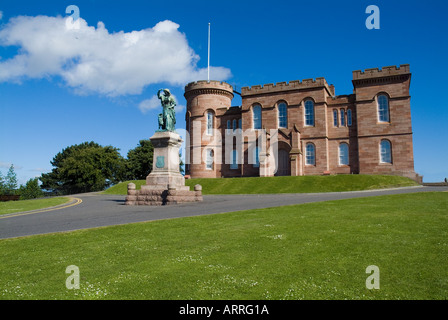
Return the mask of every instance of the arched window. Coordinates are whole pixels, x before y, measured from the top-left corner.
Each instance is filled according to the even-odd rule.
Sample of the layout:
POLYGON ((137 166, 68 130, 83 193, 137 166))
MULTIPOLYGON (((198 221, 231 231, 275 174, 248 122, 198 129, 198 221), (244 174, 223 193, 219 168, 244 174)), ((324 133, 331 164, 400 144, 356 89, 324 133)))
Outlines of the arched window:
POLYGON ((206 169, 209 170, 213 170, 214 156, 214 154, 213 149, 207 149, 206 152, 206 169))
POLYGON ((237 128, 237 120, 235 119, 234 118, 232 122, 233 126, 233 131, 235 132, 237 128))
POLYGON ((334 127, 338 127, 338 111, 339 110, 335 109, 333 111, 333 123, 334 127))
POLYGON ((256 129, 261 129, 262 125, 262 113, 261 106, 257 105, 256 104, 253 108, 253 128, 256 129))
POLYGON ((311 100, 307 100, 305 103, 305 125, 308 126, 314 126, 314 102, 311 100))
POLYGON ((390 122, 389 111, 389 100, 387 96, 385 95, 379 95, 377 99, 378 107, 378 121, 381 122, 390 122))
POLYGON ((210 110, 208 113, 207 111, 207 132, 206 130, 207 135, 212 135, 213 131, 213 114, 210 110))
POLYGON ((345 125, 345 111, 344 109, 340 109, 340 116, 341 126, 344 127, 345 125))
POLYGON ((313 143, 310 143, 306 144, 306 157, 305 161, 306 165, 315 165, 316 161, 315 156, 315 147, 313 143))
POLYGON ((392 163, 392 151, 391 142, 388 140, 381 140, 380 145, 380 162, 383 163, 392 163))
POLYGON ((348 126, 352 126, 352 113, 351 109, 347 109, 347 124, 348 126))
POLYGON ((347 143, 341 143, 339 146, 339 165, 349 165, 349 147, 347 143))
POLYGON ((278 127, 281 128, 287 128, 287 105, 283 102, 278 105, 278 127))
POLYGON ((242 129, 242 121, 241 117, 238 121, 238 128, 241 129, 242 129))

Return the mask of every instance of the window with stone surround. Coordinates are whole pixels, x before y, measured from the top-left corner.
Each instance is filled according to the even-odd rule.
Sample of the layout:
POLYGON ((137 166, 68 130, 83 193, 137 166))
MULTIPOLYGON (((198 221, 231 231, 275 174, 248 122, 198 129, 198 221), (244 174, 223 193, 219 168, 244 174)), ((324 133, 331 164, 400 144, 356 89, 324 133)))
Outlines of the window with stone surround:
POLYGON ((314 126, 315 119, 314 118, 314 103, 312 100, 309 100, 305 101, 305 126, 314 126))
POLYGON ((278 127, 281 128, 287 128, 287 107, 286 103, 282 102, 278 104, 278 127))
POLYGON ((338 127, 339 122, 338 119, 338 111, 339 110, 335 109, 333 111, 333 125, 334 127, 338 127))
POLYGON ((231 162, 230 167, 230 169, 238 169, 238 165, 237 161, 238 155, 238 151, 234 149, 232 152, 231 162))
POLYGON ((255 147, 254 149, 254 153, 253 158, 254 156, 254 162, 253 167, 254 167, 258 168, 260 165, 259 157, 260 149, 259 147, 255 147))
POLYGON ((349 147, 347 143, 340 143, 339 146, 339 165, 349 165, 349 147))
POLYGON ((340 109, 340 118, 341 126, 344 127, 346 126, 345 117, 345 109, 340 109))
POLYGON ((305 164, 308 165, 314 165, 316 164, 315 151, 315 145, 312 143, 307 143, 306 146, 306 155, 305 164))
POLYGON ((387 96, 383 94, 379 95, 378 95, 377 99, 378 109, 378 121, 381 122, 390 122, 389 109, 389 100, 387 96))
POLYGON ((352 126, 352 113, 351 109, 347 109, 347 124, 348 126, 352 126))
POLYGON ((392 164, 392 149, 391 142, 388 140, 381 140, 380 145, 380 163, 392 164))
POLYGON ((210 111, 208 111, 207 114, 207 124, 206 122, 207 127, 206 134, 208 135, 212 135, 213 133, 213 113, 210 111))
POLYGON ((262 110, 260 105, 255 105, 253 108, 253 129, 261 129, 262 127, 262 110))

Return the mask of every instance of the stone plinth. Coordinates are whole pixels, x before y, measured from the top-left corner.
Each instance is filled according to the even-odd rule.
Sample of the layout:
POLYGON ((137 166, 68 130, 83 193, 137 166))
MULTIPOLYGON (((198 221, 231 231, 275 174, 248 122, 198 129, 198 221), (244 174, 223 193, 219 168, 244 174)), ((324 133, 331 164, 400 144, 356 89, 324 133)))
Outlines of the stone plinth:
POLYGON ((146 179, 146 184, 141 186, 141 190, 136 190, 135 184, 131 183, 128 186, 128 194, 126 198, 126 205, 163 205, 202 201, 202 189, 198 184, 192 192, 189 187, 185 185, 185 178, 180 174, 179 167, 180 162, 179 155, 179 151, 182 141, 179 135, 173 132, 167 131, 163 132, 157 132, 150 139, 154 147, 153 168, 151 172, 146 179))

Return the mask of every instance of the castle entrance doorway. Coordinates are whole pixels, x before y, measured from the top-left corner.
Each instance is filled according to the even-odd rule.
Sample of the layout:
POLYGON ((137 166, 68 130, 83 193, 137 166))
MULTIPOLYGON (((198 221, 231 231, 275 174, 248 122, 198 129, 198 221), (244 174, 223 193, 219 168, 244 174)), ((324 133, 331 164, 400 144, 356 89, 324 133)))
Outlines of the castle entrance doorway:
POLYGON ((287 150, 283 149, 279 149, 278 152, 278 167, 275 176, 289 176, 290 174, 290 164, 289 153, 287 150))

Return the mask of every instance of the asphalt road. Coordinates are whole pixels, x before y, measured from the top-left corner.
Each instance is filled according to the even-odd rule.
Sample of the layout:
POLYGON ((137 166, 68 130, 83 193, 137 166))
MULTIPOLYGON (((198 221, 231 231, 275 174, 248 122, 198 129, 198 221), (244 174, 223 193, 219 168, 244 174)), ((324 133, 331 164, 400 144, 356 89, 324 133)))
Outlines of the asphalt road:
POLYGON ((299 194, 274 194, 252 195, 212 195, 204 196, 204 202, 165 206, 124 206, 125 196, 111 195, 101 195, 94 193, 74 195, 75 201, 67 207, 54 210, 37 210, 33 212, 19 213, 8 215, 0 215, 0 239, 19 237, 40 234, 59 232, 147 221, 231 212, 250 209, 264 208, 323 201, 406 193, 441 191, 448 191, 448 187, 420 187, 414 187, 382 190, 333 193, 299 194))

